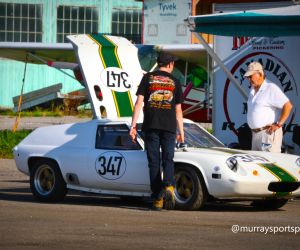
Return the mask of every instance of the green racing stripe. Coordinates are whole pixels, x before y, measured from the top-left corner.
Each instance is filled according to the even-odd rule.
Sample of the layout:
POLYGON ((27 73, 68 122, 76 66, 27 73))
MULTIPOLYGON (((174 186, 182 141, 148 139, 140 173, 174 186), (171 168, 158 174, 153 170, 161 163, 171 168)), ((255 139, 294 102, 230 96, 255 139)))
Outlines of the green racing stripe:
POLYGON ((259 163, 258 165, 262 166, 264 168, 277 177, 280 182, 296 182, 297 180, 297 178, 296 178, 289 173, 285 170, 277 165, 276 165, 272 163, 259 163))
MULTIPOLYGON (((99 54, 103 64, 104 68, 113 67, 122 68, 117 52, 117 45, 115 44, 108 38, 104 35, 96 34, 89 35, 89 37, 99 45, 99 54)), ((119 117, 128 117, 132 115, 133 109, 133 105, 131 96, 130 91, 125 92, 121 92, 113 91, 112 89, 112 95, 114 99, 115 104, 118 116, 119 117)))
MULTIPOLYGON (((285 170, 277 165, 272 163, 260 163, 258 165, 264 168, 272 174, 281 182, 294 182, 298 181, 296 177, 293 176, 285 170)), ((288 193, 290 192, 276 192, 276 196, 278 197, 282 197, 290 194, 288 193)))

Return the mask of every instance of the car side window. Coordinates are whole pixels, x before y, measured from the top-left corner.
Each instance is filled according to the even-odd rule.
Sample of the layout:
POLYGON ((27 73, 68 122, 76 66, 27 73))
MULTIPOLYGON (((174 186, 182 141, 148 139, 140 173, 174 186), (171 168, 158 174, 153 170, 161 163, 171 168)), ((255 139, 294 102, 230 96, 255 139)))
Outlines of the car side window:
POLYGON ((118 125, 99 125, 97 129, 96 139, 96 143, 95 147, 98 149, 104 149, 125 150, 138 150, 142 149, 138 142, 134 143, 130 137, 129 135, 129 131, 128 127, 124 124, 119 124, 121 125, 116 124, 118 125))

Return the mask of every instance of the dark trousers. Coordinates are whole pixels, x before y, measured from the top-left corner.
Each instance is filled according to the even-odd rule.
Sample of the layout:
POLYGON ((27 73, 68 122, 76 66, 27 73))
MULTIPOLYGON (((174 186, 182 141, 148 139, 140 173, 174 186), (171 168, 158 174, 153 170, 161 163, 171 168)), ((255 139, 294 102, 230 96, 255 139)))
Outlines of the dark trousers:
POLYGON ((152 129, 148 129, 145 134, 145 139, 149 170, 150 174, 150 182, 152 194, 153 198, 160 198, 159 196, 163 188, 170 185, 175 185, 174 174, 174 161, 173 163, 176 134, 167 131, 152 129), (160 165, 163 169, 163 179, 162 181, 160 165), (159 152, 161 148, 161 153, 159 152))

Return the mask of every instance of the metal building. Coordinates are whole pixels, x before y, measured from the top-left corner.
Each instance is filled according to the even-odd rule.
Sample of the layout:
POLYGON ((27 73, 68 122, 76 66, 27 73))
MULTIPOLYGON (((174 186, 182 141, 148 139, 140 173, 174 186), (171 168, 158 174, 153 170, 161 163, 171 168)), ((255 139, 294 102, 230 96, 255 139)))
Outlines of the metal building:
MULTIPOLYGON (((142 3, 134 0, 2 0, 0 3, 0 42, 32 42, 55 43, 67 42, 65 35, 81 33, 101 33, 126 36, 129 39, 137 43, 141 43, 142 15, 142 3)), ((75 80, 52 68, 42 65, 27 64, 26 75, 24 87, 24 93, 43 88, 58 83, 63 83, 62 93, 67 93, 83 87, 75 80)), ((20 94, 24 72, 25 64, 20 62, 0 58, 0 107, 13 108, 12 97, 20 94)), ((69 74, 74 74, 70 70, 69 74)))

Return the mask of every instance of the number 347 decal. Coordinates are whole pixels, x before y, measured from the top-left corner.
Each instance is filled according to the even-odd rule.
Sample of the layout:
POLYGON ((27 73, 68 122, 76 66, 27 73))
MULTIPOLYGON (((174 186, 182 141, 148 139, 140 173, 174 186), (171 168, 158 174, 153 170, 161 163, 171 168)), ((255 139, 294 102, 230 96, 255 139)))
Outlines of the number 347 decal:
POLYGON ((101 73, 101 80, 104 85, 114 91, 121 92, 125 92, 130 90, 132 86, 132 81, 128 73, 125 71, 119 68, 115 67, 109 67, 104 69, 101 73))
POLYGON ((113 152, 107 152, 100 155, 97 159, 95 165, 96 172, 102 177, 106 179, 113 180, 120 179, 118 178, 122 177, 126 170, 126 162, 124 157, 120 153, 112 151, 113 152))

